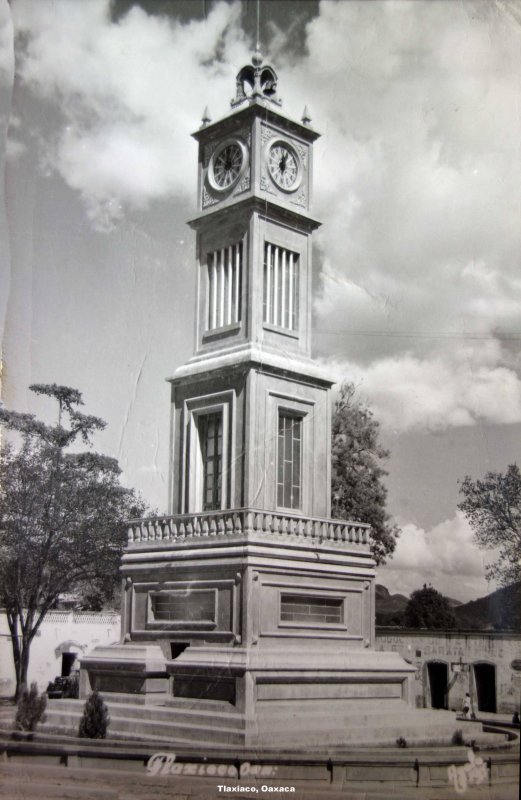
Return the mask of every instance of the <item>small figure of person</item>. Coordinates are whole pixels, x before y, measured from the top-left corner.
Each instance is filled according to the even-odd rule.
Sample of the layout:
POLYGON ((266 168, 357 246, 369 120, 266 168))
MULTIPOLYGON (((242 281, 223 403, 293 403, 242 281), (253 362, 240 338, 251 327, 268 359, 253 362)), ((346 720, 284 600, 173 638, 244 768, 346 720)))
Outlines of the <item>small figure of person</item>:
POLYGON ((519 725, 520 723, 520 717, 518 712, 516 711, 515 711, 512 718, 512 723, 515 724, 519 725))
POLYGON ((462 714, 465 719, 470 719, 471 709, 471 702, 470 693, 466 692, 462 707, 462 714))

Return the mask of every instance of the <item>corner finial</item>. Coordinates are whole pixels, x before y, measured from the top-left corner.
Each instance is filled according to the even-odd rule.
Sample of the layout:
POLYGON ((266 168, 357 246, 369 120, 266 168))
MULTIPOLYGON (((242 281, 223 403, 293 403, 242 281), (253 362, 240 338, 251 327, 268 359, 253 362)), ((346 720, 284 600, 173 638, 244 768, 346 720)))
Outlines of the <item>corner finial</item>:
POLYGON ((202 123, 201 127, 206 127, 211 121, 211 119, 208 106, 206 106, 203 113, 202 119, 202 123))
POLYGON ((305 125, 309 125, 311 122, 311 118, 307 105, 306 105, 303 112, 302 119, 302 123, 305 125))

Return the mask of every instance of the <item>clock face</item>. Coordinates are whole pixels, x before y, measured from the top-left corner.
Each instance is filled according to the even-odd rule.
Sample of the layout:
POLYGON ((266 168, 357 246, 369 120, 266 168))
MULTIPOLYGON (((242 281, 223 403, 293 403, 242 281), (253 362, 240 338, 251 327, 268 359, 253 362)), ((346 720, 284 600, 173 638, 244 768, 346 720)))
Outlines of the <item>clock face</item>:
POLYGON ((269 148, 268 152, 267 165, 270 176, 276 185, 281 189, 288 192, 296 190, 300 184, 302 177, 301 163, 298 155, 291 145, 281 140, 276 140, 269 148))
POLYGON ((236 183, 244 171, 247 161, 247 151, 245 145, 238 140, 232 139, 222 143, 217 147, 212 156, 209 163, 208 174, 208 179, 211 186, 214 190, 221 192, 231 189, 236 183))

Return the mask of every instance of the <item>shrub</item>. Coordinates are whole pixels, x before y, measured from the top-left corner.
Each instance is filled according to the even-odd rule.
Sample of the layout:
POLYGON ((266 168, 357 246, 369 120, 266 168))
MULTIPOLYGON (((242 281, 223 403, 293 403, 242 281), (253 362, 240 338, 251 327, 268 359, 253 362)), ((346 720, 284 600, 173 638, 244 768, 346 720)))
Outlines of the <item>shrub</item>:
POLYGON ((39 721, 44 721, 47 698, 44 694, 40 695, 38 692, 36 681, 31 684, 30 690, 24 685, 17 704, 17 711, 15 719, 15 727, 17 730, 30 731, 34 731, 39 721))
POLYGON ((461 729, 456 729, 452 737, 452 744, 458 746, 463 745, 464 743, 463 733, 461 729))
POLYGON ((79 730, 78 734, 80 738, 103 739, 106 737, 107 730, 110 720, 107 707, 101 695, 95 690, 90 696, 85 703, 82 719, 80 721, 79 730))
POLYGON ((74 673, 68 678, 64 688, 63 697, 66 698, 77 699, 79 696, 79 673, 74 673))
POLYGON ((407 742, 405 738, 403 737, 399 737, 396 741, 397 746, 401 748, 406 748, 407 746, 407 742))

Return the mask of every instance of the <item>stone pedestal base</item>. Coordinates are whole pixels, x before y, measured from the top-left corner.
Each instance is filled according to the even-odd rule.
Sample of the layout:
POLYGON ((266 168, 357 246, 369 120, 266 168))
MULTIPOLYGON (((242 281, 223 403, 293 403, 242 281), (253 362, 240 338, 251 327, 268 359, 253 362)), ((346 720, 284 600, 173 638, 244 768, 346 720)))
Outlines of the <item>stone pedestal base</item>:
POLYGON ((161 648, 155 644, 124 644, 96 648, 90 655, 81 659, 80 684, 80 699, 85 697, 94 689, 102 694, 122 693, 131 696, 133 702, 141 702, 149 704, 164 703, 168 690, 168 679, 165 669, 165 661, 161 648))
POLYGON ((396 653, 374 651, 374 566, 366 529, 351 523, 251 510, 238 510, 174 518, 160 528, 138 527, 123 558, 122 571, 124 581, 123 624, 124 644, 98 648, 82 661, 82 697, 95 688, 102 693, 111 708, 112 732, 118 736, 184 744, 196 742, 209 748, 231 745, 259 750, 332 748, 365 743, 394 744, 400 736, 409 741, 450 741, 454 719, 448 712, 425 714, 414 711, 411 684, 416 670, 396 653), (142 708, 150 704, 164 708, 142 708))
MULTIPOLYGON (((167 673, 173 677, 173 700, 191 701, 192 708, 197 708, 197 702, 214 701, 227 702, 230 711, 234 710, 244 718, 243 741, 244 746, 315 746, 320 743, 342 746, 348 739, 356 742, 368 727, 375 728, 364 740, 372 742, 381 741, 376 732, 390 725, 393 737, 398 722, 405 715, 414 719, 415 712, 410 706, 410 682, 415 670, 395 653, 377 653, 371 650, 311 653, 300 647, 293 650, 219 647, 189 647, 177 659, 167 662, 167 673)), ((386 732, 382 741, 390 740, 386 732)))

